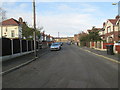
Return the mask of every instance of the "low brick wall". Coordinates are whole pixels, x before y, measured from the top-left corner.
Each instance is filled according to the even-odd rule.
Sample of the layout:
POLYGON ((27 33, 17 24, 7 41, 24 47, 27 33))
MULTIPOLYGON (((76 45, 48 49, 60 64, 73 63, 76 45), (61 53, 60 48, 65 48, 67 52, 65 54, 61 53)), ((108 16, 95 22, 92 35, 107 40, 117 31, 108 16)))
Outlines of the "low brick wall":
POLYGON ((114 45, 114 43, 103 43, 103 49, 107 49, 106 45, 114 45))
POLYGON ((120 45, 116 45, 115 48, 115 49, 120 55, 120 45))

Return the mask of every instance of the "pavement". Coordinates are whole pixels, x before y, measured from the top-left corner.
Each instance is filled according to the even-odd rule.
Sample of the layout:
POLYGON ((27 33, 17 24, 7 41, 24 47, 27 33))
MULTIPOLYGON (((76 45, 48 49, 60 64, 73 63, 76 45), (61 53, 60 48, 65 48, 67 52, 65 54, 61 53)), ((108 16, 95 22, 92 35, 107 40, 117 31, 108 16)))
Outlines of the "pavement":
POLYGON ((79 47, 85 50, 91 51, 92 52, 96 54, 104 56, 115 60, 120 61, 120 54, 109 55, 108 56, 107 51, 103 51, 91 48, 87 47, 79 47))
MULTIPOLYGON (((33 51, 32 53, 31 53, 21 56, 15 58, 2 62, 2 72, 6 71, 19 65, 27 62, 35 58, 33 51)), ((38 53, 37 51, 37 56, 40 57, 40 55, 41 55, 48 51, 48 48, 42 48, 44 49, 39 49, 38 53)))
POLYGON ((50 52, 42 56, 33 62, 27 65, 16 70, 5 75, 4 74, 2 78, 3 84, 2 82, 3 88, 112 88, 118 88, 118 79, 119 73, 118 64, 112 62, 107 59, 103 58, 91 53, 87 52, 80 48, 74 45, 67 45, 65 43, 60 51, 48 51, 50 52))

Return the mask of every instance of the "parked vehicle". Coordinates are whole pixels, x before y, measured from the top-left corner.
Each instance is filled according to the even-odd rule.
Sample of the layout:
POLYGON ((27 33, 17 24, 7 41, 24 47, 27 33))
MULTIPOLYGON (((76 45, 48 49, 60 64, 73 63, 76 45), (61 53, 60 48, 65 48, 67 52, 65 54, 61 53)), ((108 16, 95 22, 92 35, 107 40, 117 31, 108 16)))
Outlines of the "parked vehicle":
POLYGON ((64 44, 61 42, 56 42, 62 46, 64 44))
POLYGON ((61 46, 63 45, 63 42, 60 42, 61 46))
POLYGON ((53 50, 60 50, 61 49, 61 45, 58 43, 52 43, 50 47, 51 52, 53 50))
POLYGON ((69 45, 71 45, 71 42, 69 41, 66 43, 69 45))

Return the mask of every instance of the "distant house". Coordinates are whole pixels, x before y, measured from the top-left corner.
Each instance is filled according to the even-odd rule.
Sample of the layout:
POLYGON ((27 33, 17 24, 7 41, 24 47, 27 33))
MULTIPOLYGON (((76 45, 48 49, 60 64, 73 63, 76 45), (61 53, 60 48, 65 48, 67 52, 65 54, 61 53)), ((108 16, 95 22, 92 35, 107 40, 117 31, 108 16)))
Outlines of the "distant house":
POLYGON ((92 32, 101 32, 99 31, 103 28, 96 28, 95 26, 93 27, 92 27, 91 31, 90 29, 86 31, 89 33, 92 32))
POLYGON ((42 31, 39 39, 41 42, 48 41, 46 42, 54 41, 53 37, 49 34, 50 35, 45 34, 44 30, 43 33, 42 31))
POLYGON ((68 37, 56 37, 53 39, 57 42, 67 42, 68 41, 68 37))
POLYGON ((50 37, 50 41, 54 41, 54 39, 51 35, 50 37))
POLYGON ((22 20, 20 17, 18 22, 17 20, 16 20, 12 18, 10 19, 6 19, 8 20, 3 21, 0 27, 0 37, 4 37, 13 39, 14 38, 22 38, 22 22, 21 24, 22 20))
MULTIPOLYGON (((82 36, 86 36, 88 34, 84 32, 80 32, 82 33, 76 34, 74 36, 74 41, 75 43, 79 43, 80 45, 80 39, 82 36)), ((91 31, 90 29, 89 31, 91 31)))
POLYGON ((79 39, 77 38, 79 38, 78 35, 79 34, 74 34, 74 42, 78 42, 79 39))
POLYGON ((40 42, 45 41, 45 32, 43 32, 45 31, 41 32, 40 41, 42 41, 40 42))
POLYGON ((50 35, 46 35, 46 41, 48 41, 49 43, 50 39, 50 35))
POLYGON ((95 27, 91 27, 93 28, 88 30, 87 31, 88 34, 92 33, 97 32, 101 38, 101 40, 103 36, 101 35, 103 35, 102 28, 97 28, 94 26, 95 27))
POLYGON ((117 33, 119 33, 118 28, 117 22, 120 22, 118 21, 120 17, 118 16, 117 15, 115 19, 108 19, 107 22, 106 21, 103 25, 103 29, 102 34, 103 35, 105 40, 108 42, 115 42, 113 41, 117 42, 119 38, 118 37, 119 34, 117 33))

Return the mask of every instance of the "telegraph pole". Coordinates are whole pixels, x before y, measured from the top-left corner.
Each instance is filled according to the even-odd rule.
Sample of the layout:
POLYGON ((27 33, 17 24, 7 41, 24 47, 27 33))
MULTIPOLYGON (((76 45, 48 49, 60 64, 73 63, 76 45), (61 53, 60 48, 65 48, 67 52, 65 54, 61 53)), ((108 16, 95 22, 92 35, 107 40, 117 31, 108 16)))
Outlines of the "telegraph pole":
POLYGON ((58 33, 58 39, 59 37, 59 31, 58 33))
POLYGON ((58 41, 60 42, 61 41, 60 38, 60 33, 58 31, 58 41))
POLYGON ((36 46, 36 20, 35 7, 35 0, 33 0, 33 20, 34 32, 33 31, 34 39, 34 53, 35 57, 37 57, 36 46))

